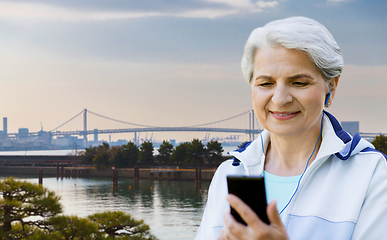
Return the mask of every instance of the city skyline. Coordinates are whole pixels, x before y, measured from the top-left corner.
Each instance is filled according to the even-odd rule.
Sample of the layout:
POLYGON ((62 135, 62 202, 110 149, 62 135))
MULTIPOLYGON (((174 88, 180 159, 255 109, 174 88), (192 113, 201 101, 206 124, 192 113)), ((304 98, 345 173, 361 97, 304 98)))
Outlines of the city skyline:
MULTIPOLYGON (((250 86, 244 82, 240 68, 240 63, 246 38, 254 28, 262 26, 271 20, 300 15, 315 19, 327 27, 342 48, 345 64, 335 99, 328 110, 341 121, 360 121, 360 132, 387 132, 385 104, 387 93, 387 20, 385 13, 387 5, 384 1, 347 0, 313 1, 238 1, 220 0, 182 1, 92 1, 79 1, 37 0, 31 1, 17 0, 13 1, 0 1, 0 60, 2 85, 0 96, 2 117, 8 117, 8 132, 17 132, 18 128, 28 128, 32 131, 51 130, 86 108, 109 117, 139 124, 157 126, 186 126, 216 121, 247 111, 251 108, 250 86)), ((191 140, 193 135, 181 133, 175 135, 154 133, 157 139, 191 140)), ((113 140, 132 137, 117 134, 113 140)), ((94 124, 105 124, 101 121, 89 124, 91 130, 94 124)))

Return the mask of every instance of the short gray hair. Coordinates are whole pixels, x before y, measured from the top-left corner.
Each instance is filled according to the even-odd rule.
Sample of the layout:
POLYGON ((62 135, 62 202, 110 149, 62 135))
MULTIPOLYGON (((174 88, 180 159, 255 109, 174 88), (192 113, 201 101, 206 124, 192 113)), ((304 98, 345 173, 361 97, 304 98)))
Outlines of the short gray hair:
POLYGON ((305 52, 321 73, 325 81, 329 81, 335 77, 340 76, 344 64, 341 50, 331 34, 322 24, 312 19, 304 17, 293 17, 270 22, 263 27, 257 28, 252 32, 247 41, 245 47, 241 65, 244 78, 249 84, 252 82, 254 63, 254 56, 258 49, 265 47, 283 47, 287 49, 295 49, 305 52))

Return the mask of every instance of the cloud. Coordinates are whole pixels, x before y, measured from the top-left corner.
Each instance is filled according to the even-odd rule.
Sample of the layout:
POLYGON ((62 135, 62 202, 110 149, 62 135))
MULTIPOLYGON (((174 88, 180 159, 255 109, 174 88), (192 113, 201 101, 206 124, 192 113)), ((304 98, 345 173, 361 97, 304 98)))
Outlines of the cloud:
POLYGON ((40 21, 50 21, 54 20, 65 21, 98 21, 140 18, 159 17, 170 17, 193 18, 206 18, 210 19, 240 14, 260 12, 267 8, 272 8, 278 5, 278 1, 260 1, 253 3, 247 0, 236 1, 228 0, 203 0, 201 5, 195 6, 181 6, 177 8, 169 8, 147 10, 146 8, 133 10, 127 7, 123 8, 125 10, 116 10, 111 8, 111 10, 97 10, 93 9, 66 6, 61 6, 43 3, 0 1, 0 18, 12 20, 21 20, 30 19, 40 21))
POLYGON ((265 8, 270 8, 274 7, 278 5, 278 1, 271 1, 267 2, 263 1, 257 1, 256 3, 252 3, 248 0, 241 0, 237 1, 233 0, 205 0, 209 2, 210 2, 223 4, 228 6, 231 7, 237 11, 254 12, 260 12, 265 8))

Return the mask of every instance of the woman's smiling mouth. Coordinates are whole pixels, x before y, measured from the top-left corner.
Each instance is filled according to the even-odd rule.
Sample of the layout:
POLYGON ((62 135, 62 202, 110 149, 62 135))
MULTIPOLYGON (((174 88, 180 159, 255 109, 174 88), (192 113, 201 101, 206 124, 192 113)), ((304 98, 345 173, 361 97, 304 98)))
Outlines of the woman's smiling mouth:
POLYGON ((298 115, 299 111, 295 112, 276 112, 270 111, 271 115, 276 119, 281 120, 287 120, 293 118, 297 115, 298 115))

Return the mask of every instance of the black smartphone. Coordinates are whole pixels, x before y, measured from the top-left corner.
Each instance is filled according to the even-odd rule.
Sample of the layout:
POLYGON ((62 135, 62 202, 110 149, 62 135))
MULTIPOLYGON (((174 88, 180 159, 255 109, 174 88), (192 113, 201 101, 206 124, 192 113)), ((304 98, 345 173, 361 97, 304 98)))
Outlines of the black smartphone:
MULTIPOLYGON (((251 176, 232 176, 227 176, 228 192, 233 194, 237 196, 253 209, 253 210, 258 216, 264 223, 270 224, 268 219, 266 210, 267 204, 264 179, 263 177, 251 176)), ((237 221, 245 225, 247 225, 236 211, 231 207, 231 213, 237 221)))

